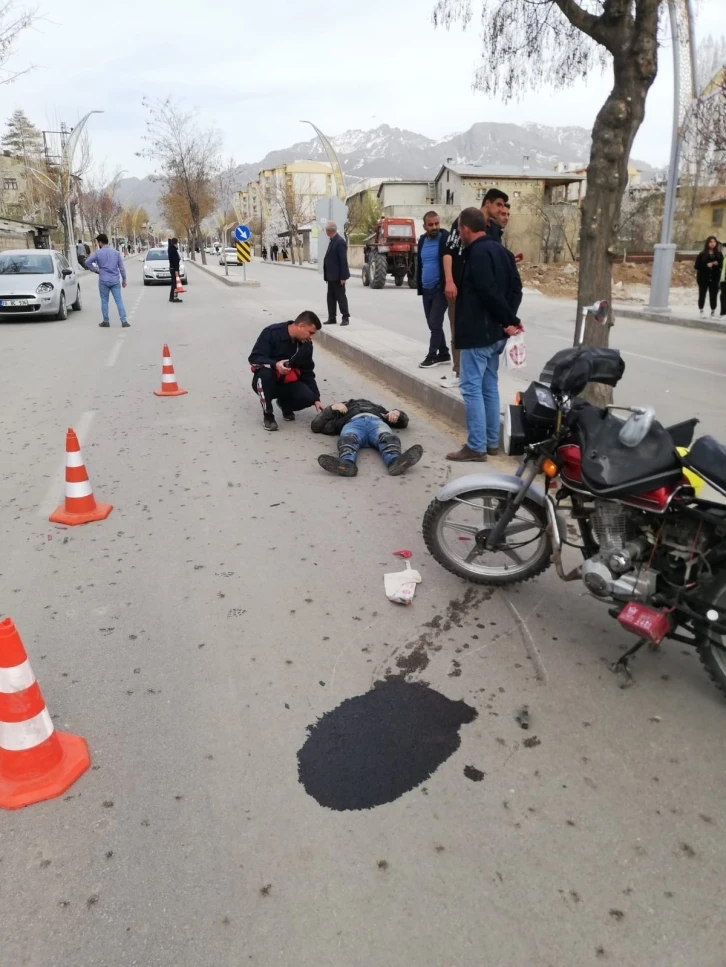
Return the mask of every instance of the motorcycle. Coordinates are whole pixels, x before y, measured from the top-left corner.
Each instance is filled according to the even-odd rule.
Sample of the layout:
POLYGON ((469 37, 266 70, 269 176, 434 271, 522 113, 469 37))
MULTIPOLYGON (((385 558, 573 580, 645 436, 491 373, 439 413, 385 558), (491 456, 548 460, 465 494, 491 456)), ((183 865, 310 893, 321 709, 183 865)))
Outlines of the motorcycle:
POLYGON ((585 308, 574 347, 557 352, 536 380, 505 411, 503 438, 506 453, 523 456, 517 474, 479 473, 448 481, 426 510, 422 532, 430 553, 445 569, 474 583, 493 586, 513 585, 534 578, 553 565, 563 582, 581 581, 593 597, 609 605, 609 614, 638 639, 611 667, 630 675, 629 660, 646 644, 655 649, 665 638, 694 647, 713 683, 726 694, 726 505, 699 496, 703 481, 726 498, 726 447, 707 435, 692 444, 697 418, 663 428, 651 407, 597 407, 578 397, 590 381, 616 387, 626 366, 618 350, 581 345, 586 313, 605 325, 607 302, 585 308), (563 562, 563 547, 577 547, 583 560, 568 573, 563 562))

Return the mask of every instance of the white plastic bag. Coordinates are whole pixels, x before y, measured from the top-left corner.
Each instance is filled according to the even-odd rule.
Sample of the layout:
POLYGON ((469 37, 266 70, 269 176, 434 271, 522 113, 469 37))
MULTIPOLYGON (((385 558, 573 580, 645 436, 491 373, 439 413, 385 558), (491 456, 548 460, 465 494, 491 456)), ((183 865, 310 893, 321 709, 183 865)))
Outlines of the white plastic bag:
POLYGON ((505 365, 505 369, 510 372, 519 370, 525 368, 526 364, 526 346, 523 334, 521 333, 508 339, 504 349, 505 365))
POLYGON ((407 605, 411 604, 414 596, 416 584, 421 582, 422 578, 419 572, 411 568, 410 564, 407 560, 405 570, 398 572, 392 572, 384 575, 384 587, 386 595, 392 602, 407 605))

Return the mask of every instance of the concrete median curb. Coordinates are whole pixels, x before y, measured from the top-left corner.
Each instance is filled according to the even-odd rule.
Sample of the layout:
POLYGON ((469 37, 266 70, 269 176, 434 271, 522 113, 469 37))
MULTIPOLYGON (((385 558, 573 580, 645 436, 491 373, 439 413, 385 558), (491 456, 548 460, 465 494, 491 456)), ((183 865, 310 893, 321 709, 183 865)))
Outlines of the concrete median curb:
POLYGON ((259 287, 261 283, 257 280, 238 280, 218 274, 212 269, 199 263, 187 259, 186 265, 195 267, 211 277, 222 283, 231 287, 259 287))
POLYGON ((726 322, 710 322, 706 319, 692 319, 674 314, 653 312, 646 309, 626 308, 615 305, 613 311, 616 317, 636 319, 642 321, 653 322, 665 325, 722 333, 726 333, 726 322))

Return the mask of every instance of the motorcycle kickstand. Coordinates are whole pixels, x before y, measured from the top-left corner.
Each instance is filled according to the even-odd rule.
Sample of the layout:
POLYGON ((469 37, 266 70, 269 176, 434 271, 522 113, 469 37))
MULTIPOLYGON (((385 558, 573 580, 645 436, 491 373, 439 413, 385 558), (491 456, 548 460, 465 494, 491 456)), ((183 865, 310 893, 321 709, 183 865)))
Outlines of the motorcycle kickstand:
POLYGON ((648 643, 648 639, 638 639, 635 645, 624 653, 618 660, 609 666, 610 670, 615 673, 623 672, 628 680, 622 687, 626 687, 633 683, 633 676, 629 666, 630 658, 636 654, 640 649, 648 643))

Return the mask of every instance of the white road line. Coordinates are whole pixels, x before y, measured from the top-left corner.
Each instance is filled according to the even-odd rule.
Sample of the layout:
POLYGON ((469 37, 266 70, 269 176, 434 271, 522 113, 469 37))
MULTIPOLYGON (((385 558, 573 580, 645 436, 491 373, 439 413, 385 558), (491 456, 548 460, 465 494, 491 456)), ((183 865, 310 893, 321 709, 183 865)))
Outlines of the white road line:
POLYGON ((118 337, 116 343, 113 347, 109 355, 106 365, 107 369, 113 367, 117 361, 121 349, 124 341, 124 337, 118 337))
MULTIPOLYGON (((63 502, 64 496, 65 470, 66 463, 64 454, 63 460, 53 474, 44 496, 38 508, 38 516, 47 518, 57 506, 63 502)), ((84 445, 96 412, 95 409, 83 412, 73 427, 78 437, 81 447, 84 445)), ((64 438, 60 443, 65 446, 64 438)))
MULTIPOLYGON (((625 350, 621 350, 622 355, 659 363, 665 365, 687 370, 697 373, 715 376, 719 378, 726 378, 726 373, 714 371, 671 361, 657 357, 637 353, 625 350)), ((572 338, 546 333, 544 334, 549 338, 566 342, 572 344, 572 338)))

